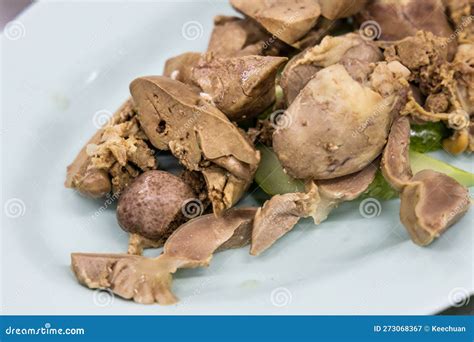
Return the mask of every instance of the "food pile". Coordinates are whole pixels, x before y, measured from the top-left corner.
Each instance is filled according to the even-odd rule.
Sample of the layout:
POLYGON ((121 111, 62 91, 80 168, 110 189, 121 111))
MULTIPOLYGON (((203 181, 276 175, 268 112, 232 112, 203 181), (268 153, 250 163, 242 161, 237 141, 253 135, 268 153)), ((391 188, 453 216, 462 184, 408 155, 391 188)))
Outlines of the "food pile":
POLYGON ((80 283, 90 288, 108 288, 121 297, 143 303, 173 304, 178 300, 171 290, 172 276, 178 269, 207 266, 217 251, 249 245, 251 255, 259 255, 295 226, 301 217, 312 217, 316 225, 322 223, 340 203, 366 197, 385 199, 400 197, 400 219, 414 243, 423 246, 431 243, 465 214, 471 204, 467 186, 474 186, 474 176, 422 153, 442 148, 453 155, 472 152, 474 147, 474 4, 468 0, 371 0, 230 0, 242 17, 216 16, 207 52, 187 52, 168 59, 162 76, 139 77, 130 84, 131 96, 106 125, 95 134, 68 168, 66 186, 94 199, 112 194, 118 198, 117 217, 119 226, 130 235, 128 254, 72 253, 72 269, 80 283), (260 208, 236 208, 254 181, 270 196, 260 208), (160 168, 158 151, 167 151, 178 160, 183 169, 178 176, 160 168), (162 248, 164 252, 155 259, 142 256, 144 248, 162 248))

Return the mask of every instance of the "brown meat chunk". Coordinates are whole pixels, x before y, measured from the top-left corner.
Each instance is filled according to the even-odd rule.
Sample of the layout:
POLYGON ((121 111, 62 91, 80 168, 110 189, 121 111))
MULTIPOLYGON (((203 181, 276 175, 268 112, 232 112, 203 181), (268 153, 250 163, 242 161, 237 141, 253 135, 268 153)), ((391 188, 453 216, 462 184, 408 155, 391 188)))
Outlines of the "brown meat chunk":
POLYGON ((210 54, 194 68, 193 75, 194 82, 199 85, 204 92, 209 95, 216 107, 226 114, 229 119, 236 122, 245 121, 260 114, 275 101, 275 77, 278 69, 286 60, 286 58, 278 57, 250 56, 227 58, 213 58, 210 54))
POLYGON ((180 176, 183 181, 190 186, 193 191, 197 196, 198 199, 202 202, 204 207, 206 208, 208 207, 209 201, 206 182, 201 172, 194 171, 184 170, 180 176))
POLYGON ((468 209, 470 204, 468 190, 452 178, 444 174, 430 170, 422 170, 412 177, 408 153, 410 132, 409 122, 406 117, 399 117, 394 121, 382 161, 382 173, 386 179, 396 190, 400 191, 400 218, 415 243, 423 246, 429 244, 450 226, 463 216, 468 209))
POLYGON ((270 200, 266 201, 263 206, 257 210, 254 221, 252 233, 252 238, 250 255, 258 255, 267 249, 295 226, 301 217, 307 217, 314 211, 314 207, 319 200, 317 188, 314 182, 307 193, 291 193, 273 196, 270 200))
POLYGON ((429 94, 425 101, 424 108, 429 111, 437 113, 447 112, 450 105, 449 98, 447 94, 443 92, 439 92, 441 93, 435 93, 429 94))
POLYGON ((368 0, 318 0, 321 7, 321 15, 328 19, 333 19, 345 18, 353 15, 359 12, 364 7, 368 0))
POLYGON ((265 28, 269 32, 287 44, 291 44, 295 42, 305 35, 315 24, 320 14, 320 7, 317 0, 259 0, 255 1, 239 0, 231 0, 230 2, 233 7, 240 12, 253 19, 265 28))
MULTIPOLYGON (((379 31, 380 39, 392 41, 403 39, 407 37, 415 36, 419 30, 429 32, 439 37, 449 38, 453 33, 445 14, 445 7, 442 0, 407 0, 403 1, 395 0, 373 0, 368 3, 360 13, 359 20, 361 22, 371 20, 376 22, 380 27, 375 29, 379 31)), ((450 59, 452 59, 456 50, 456 40, 451 38, 449 42, 450 59)))
POLYGON ((179 228, 173 233, 164 245, 163 253, 158 258, 149 258, 119 254, 95 254, 75 253, 71 254, 71 263, 73 272, 80 283, 90 288, 109 288, 116 294, 127 299, 132 299, 139 303, 149 304, 157 302, 163 305, 173 304, 178 300, 171 290, 172 276, 179 268, 194 268, 208 266, 214 253, 218 250, 222 250, 223 246, 230 248, 239 247, 247 243, 256 209, 250 208, 244 209, 231 209, 218 218, 212 215, 205 215, 190 221, 179 228))
POLYGON ((430 121, 435 122, 442 121, 449 127, 455 130, 451 137, 443 141, 443 147, 452 154, 458 154, 464 152, 469 147, 468 136, 469 115, 473 113, 474 107, 474 73, 473 44, 461 44, 452 63, 446 61, 445 42, 429 33, 420 32, 414 37, 410 37, 394 43, 385 50, 386 60, 397 60, 410 68, 411 72, 410 80, 416 83, 423 94, 427 96, 424 108, 419 104, 413 94, 409 95, 408 101, 400 113, 404 115, 408 115, 419 121, 430 121))
POLYGON ((382 45, 386 47, 384 53, 386 61, 398 61, 408 68, 411 73, 409 80, 415 82, 419 87, 423 94, 435 93, 441 91, 444 84, 443 80, 448 77, 446 68, 447 66, 447 51, 444 39, 434 36, 431 32, 419 31, 416 35, 391 43, 383 43, 382 45))
POLYGON ((214 214, 218 214, 234 205, 251 183, 260 159, 259 153, 244 134, 228 120, 224 114, 211 104, 205 101, 190 88, 182 83, 165 77, 155 76, 137 78, 130 86, 132 95, 139 109, 139 114, 138 118, 151 143, 159 149, 170 149, 174 156, 178 158, 181 164, 191 171, 198 171, 202 172, 207 183, 209 196, 213 206, 214 214))
POLYGON ((429 170, 424 170, 417 173, 411 180, 409 184, 404 187, 400 195, 401 202, 400 213, 400 218, 402 222, 407 229, 413 241, 417 244, 423 246, 430 244, 434 239, 438 237, 448 228, 460 219, 466 213, 470 206, 469 193, 467 189, 452 178, 444 174, 429 170))
POLYGON ((207 51, 218 57, 233 57, 249 55, 261 55, 270 53, 268 44, 270 36, 263 28, 252 19, 248 18, 242 19, 237 17, 221 16, 214 17, 214 25, 207 51))
POLYGON ((193 84, 192 79, 192 72, 193 68, 199 61, 201 57, 201 53, 191 52, 187 52, 171 58, 166 61, 163 74, 164 76, 169 77, 175 80, 191 85, 193 84))
POLYGON ((103 128, 100 129, 82 149, 71 165, 67 169, 66 187, 76 189, 83 194, 91 198, 103 197, 111 191, 116 194, 126 188, 131 181, 144 171, 157 169, 157 162, 153 150, 148 145, 148 138, 144 133, 137 119, 136 112, 130 98, 124 103, 103 128))
POLYGON ((107 288, 111 286, 109 277, 112 269, 116 266, 117 262, 123 259, 136 260, 142 259, 140 256, 121 254, 110 254, 88 253, 71 253, 71 268, 80 284, 88 286, 90 288, 107 288))
POLYGON ((300 39, 291 45, 293 47, 299 50, 304 50, 319 44, 324 37, 332 34, 339 29, 341 29, 344 23, 342 20, 330 20, 323 17, 320 17, 314 27, 300 39))
POLYGON ((331 211, 344 201, 349 201, 354 199, 361 195, 368 187, 374 178, 378 167, 378 162, 368 166, 361 171, 350 175, 329 180, 321 180, 309 185, 306 193, 290 193, 274 196, 264 204, 262 208, 259 208, 255 217, 252 235, 251 255, 258 255, 267 249, 272 245, 281 237, 291 230, 302 217, 312 217, 315 224, 319 224, 326 219, 331 211))
POLYGON ((401 112, 404 115, 409 115, 417 120, 437 122, 442 121, 450 128, 455 130, 452 136, 443 141, 443 147, 452 154, 460 154, 469 148, 469 133, 468 129, 470 117, 474 110, 474 57, 474 44, 465 44, 459 45, 455 58, 451 64, 442 58, 435 40, 431 40, 433 44, 423 46, 422 41, 429 42, 429 36, 421 34, 405 40, 406 46, 398 50, 403 51, 407 47, 406 51, 397 55, 393 53, 395 47, 385 51, 389 58, 395 56, 411 67, 413 71, 413 81, 418 82, 423 92, 428 94, 424 108, 415 100, 413 95, 409 95, 409 100, 401 112), (410 52, 419 49, 424 52, 425 60, 410 61, 410 52))
POLYGON ((382 159, 381 168, 383 176, 393 188, 399 191, 409 182, 412 177, 412 172, 410 167, 409 158, 410 128, 409 118, 400 116, 392 124, 387 144, 384 150, 382 159))
POLYGON ((307 50, 301 52, 295 56, 288 62, 283 70, 280 81, 280 85, 282 88, 286 104, 289 106, 293 101, 299 93, 309 81, 322 67, 311 63, 297 63, 303 58, 307 51, 307 50))
POLYGON ((321 70, 312 78, 295 99, 286 112, 289 124, 284 127, 278 127, 273 136, 273 147, 283 166, 292 177, 298 179, 332 179, 360 171, 377 158, 385 145, 394 113, 398 112, 408 85, 405 79, 410 72, 398 62, 392 63, 378 62, 370 75, 370 82, 361 84, 352 78, 345 67, 340 64, 335 64, 321 70))
POLYGON ((129 186, 124 190, 119 199, 117 207, 117 219, 122 229, 130 233, 135 233, 152 240, 164 242, 172 232, 175 229, 186 220, 183 211, 187 200, 196 200, 192 189, 178 177, 164 171, 152 170, 142 174, 129 186))
POLYGON ((319 45, 309 48, 295 56, 288 62, 283 71, 280 83, 284 94, 287 105, 290 105, 294 99, 314 75, 323 68, 338 63, 344 64, 352 76, 361 79, 360 82, 365 81, 363 75, 367 75, 370 71, 369 64, 382 60, 382 55, 378 47, 372 42, 362 39, 360 35, 352 33, 345 35, 336 37, 326 36, 319 45))
POLYGON ((268 119, 263 120, 258 120, 255 126, 248 129, 247 134, 251 140, 254 144, 261 143, 267 146, 272 147, 272 137, 274 132, 274 128, 271 121, 268 119))
POLYGON ((474 113, 474 41, 469 44, 463 44, 459 46, 453 62, 453 66, 455 71, 454 78, 454 87, 457 98, 462 108, 472 116, 474 113))
MULTIPOLYGON (((468 44, 474 42, 474 25, 473 21, 474 11, 474 2, 471 0, 443 0, 446 5, 450 19, 455 26, 455 36, 459 44, 468 44)), ((449 39, 454 39, 452 34, 449 39)))
POLYGON ((320 201, 316 207, 316 209, 311 215, 315 223, 318 224, 326 220, 330 212, 344 202, 353 200, 360 196, 367 189, 374 179, 378 168, 379 161, 377 160, 360 171, 349 175, 332 179, 316 181, 318 188, 320 197, 320 201))

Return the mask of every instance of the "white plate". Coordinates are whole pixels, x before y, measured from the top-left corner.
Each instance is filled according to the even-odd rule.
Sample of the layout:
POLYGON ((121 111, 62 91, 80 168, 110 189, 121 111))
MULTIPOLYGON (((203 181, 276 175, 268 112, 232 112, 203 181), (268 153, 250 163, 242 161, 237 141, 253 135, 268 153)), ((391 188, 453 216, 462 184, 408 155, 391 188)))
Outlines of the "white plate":
MULTIPOLYGON (((322 226, 316 227, 306 220, 261 257, 251 257, 246 249, 228 251, 217 255, 208 269, 186 270, 178 273, 174 285, 175 293, 183 300, 176 306, 140 305, 78 286, 69 268, 69 254, 74 251, 95 252, 122 252, 126 250, 127 237, 117 226, 113 207, 94 217, 104 202, 88 200, 63 187, 66 166, 96 129, 93 118, 100 111, 114 111, 128 95, 128 84, 136 76, 161 73, 166 58, 187 51, 205 51, 212 26, 212 17, 217 14, 234 12, 225 2, 209 0, 201 2, 58 2, 36 3, 26 11, 2 38, 2 198, 1 276, 2 312, 8 314, 430 314, 447 306, 464 293, 473 293, 473 210, 435 243, 425 249, 414 245, 399 222, 397 201, 382 202, 380 215, 369 220, 360 214, 357 203, 342 205, 322 226)), ((449 158, 454 165, 473 171, 472 157, 449 158)))

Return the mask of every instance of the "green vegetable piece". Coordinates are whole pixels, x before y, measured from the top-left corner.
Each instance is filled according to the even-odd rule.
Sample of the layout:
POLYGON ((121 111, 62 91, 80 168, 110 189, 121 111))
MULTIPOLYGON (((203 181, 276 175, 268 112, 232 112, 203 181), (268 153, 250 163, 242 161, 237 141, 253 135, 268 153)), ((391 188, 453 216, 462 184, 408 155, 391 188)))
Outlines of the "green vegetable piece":
POLYGON ((461 184, 467 187, 474 186, 474 174, 471 173, 458 168, 425 154, 410 150, 410 163, 414 174, 424 169, 429 169, 443 173, 444 173, 453 178, 461 184))
POLYGON ((411 127, 410 148, 415 151, 423 153, 434 151, 438 150, 442 148, 442 140, 450 135, 449 129, 441 122, 430 122, 420 125, 412 124, 411 127))
MULTIPOLYGON (((255 180, 265 193, 272 195, 304 191, 304 183, 293 178, 284 172, 282 167, 276 155, 271 148, 263 145, 258 145, 257 148, 261 153, 261 161, 255 176, 255 180)), ((461 184, 467 187, 474 186, 474 174, 455 167, 425 154, 410 150, 410 162, 414 174, 424 169, 429 169, 444 173, 455 179, 461 184)), ((379 169, 374 180, 369 187, 359 198, 375 198, 381 200, 388 200, 398 197, 398 192, 391 187, 389 183, 385 180, 379 169)))
POLYGON ((257 148, 261 153, 261 160, 255 175, 255 181, 267 194, 272 195, 305 191, 304 190, 304 184, 302 181, 294 179, 285 173, 276 155, 271 148, 264 145, 258 145, 257 148))
POLYGON ((378 170, 374 179, 365 192, 359 197, 360 199, 371 198, 375 198, 381 200, 388 200, 393 199, 398 197, 398 191, 394 190, 391 186, 385 179, 382 174, 380 170, 378 170))

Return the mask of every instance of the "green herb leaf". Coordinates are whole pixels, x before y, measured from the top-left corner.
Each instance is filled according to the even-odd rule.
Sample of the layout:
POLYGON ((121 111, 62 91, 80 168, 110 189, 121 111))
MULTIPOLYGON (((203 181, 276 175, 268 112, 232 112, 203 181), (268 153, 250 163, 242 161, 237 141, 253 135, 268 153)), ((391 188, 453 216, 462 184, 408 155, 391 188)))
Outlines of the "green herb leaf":
POLYGON ((391 186, 385 179, 382 174, 380 170, 378 170, 375 177, 373 181, 368 188, 359 198, 363 199, 366 198, 375 198, 381 200, 389 200, 398 197, 398 191, 394 190, 391 186))
POLYGON ((415 151, 423 153, 434 151, 438 150, 442 148, 442 140, 450 135, 449 129, 441 122, 430 122, 420 125, 412 124, 411 129, 410 148, 415 151))

